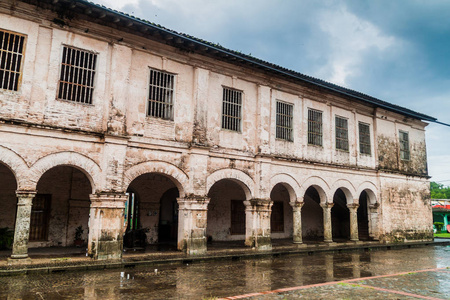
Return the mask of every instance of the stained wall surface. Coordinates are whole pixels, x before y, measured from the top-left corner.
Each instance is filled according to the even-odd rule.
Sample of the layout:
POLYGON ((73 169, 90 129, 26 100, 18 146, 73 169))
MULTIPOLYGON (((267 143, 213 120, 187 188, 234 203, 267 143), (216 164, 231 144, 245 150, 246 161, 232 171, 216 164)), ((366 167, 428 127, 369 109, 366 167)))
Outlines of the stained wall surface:
POLYGON ((58 14, 19 1, 12 11, 10 0, 0 3, 0 30, 13 32, 25 36, 26 45, 19 91, 0 90, 0 166, 2 215, 0 226, 13 226, 15 209, 14 190, 29 190, 52 194, 51 229, 47 245, 69 245, 78 223, 87 224, 90 193, 126 193, 128 189, 136 190, 142 202, 141 225, 148 228, 147 243, 157 243, 160 201, 164 192, 171 188, 177 188, 180 199, 190 195, 212 198, 208 208, 207 234, 218 240, 244 239, 229 234, 230 200, 261 199, 283 201, 285 232, 273 234, 273 238, 291 238, 293 229, 292 202, 305 202, 302 224, 303 236, 323 237, 323 218, 320 203, 332 203, 334 193, 340 188, 347 190, 345 204, 357 203, 363 190, 369 194, 369 230, 372 238, 389 241, 430 239, 432 230, 425 143, 425 123, 329 91, 271 76, 263 72, 211 58, 196 51, 184 52, 156 40, 143 37, 123 28, 92 23, 86 17, 74 17, 64 26, 53 23, 58 14), (92 105, 58 99, 58 82, 61 70, 61 56, 65 45, 97 54, 94 91, 92 105), (165 119, 147 116, 150 69, 174 75, 173 118, 165 119), (242 92, 241 125, 237 131, 222 128, 224 88, 242 92), (292 105, 292 140, 288 141, 276 137, 277 101, 292 105), (322 145, 309 145, 308 140, 308 110, 322 112, 322 145), (348 120, 348 150, 336 150, 336 116, 348 120), (361 122, 370 127, 370 153, 361 153, 359 127, 361 122), (409 134, 410 160, 402 160, 399 153, 399 130, 409 134), (305 191, 310 187, 318 189, 318 203, 312 203, 305 191), (283 183, 284 190, 272 190, 279 183, 283 183))

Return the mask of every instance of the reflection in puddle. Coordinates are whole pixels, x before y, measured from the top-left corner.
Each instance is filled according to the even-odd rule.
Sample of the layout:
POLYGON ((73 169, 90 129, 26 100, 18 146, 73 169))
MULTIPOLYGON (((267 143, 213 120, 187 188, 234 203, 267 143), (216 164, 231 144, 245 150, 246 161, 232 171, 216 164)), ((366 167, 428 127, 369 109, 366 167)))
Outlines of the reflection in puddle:
MULTIPOLYGON (((311 255, 288 255, 277 257, 231 261, 219 261, 187 264, 183 265, 161 265, 157 267, 138 267, 134 269, 79 272, 72 272, 44 275, 32 275, 17 277, 0 277, 0 298, 12 299, 23 298, 59 298, 63 297, 93 299, 99 298, 110 299, 197 299, 226 296, 325 282, 425 269, 437 268, 447 266, 450 259, 450 251, 445 251, 445 247, 425 247, 413 249, 335 253, 318 253, 311 255)), ((439 287, 440 281, 429 283, 439 287)))

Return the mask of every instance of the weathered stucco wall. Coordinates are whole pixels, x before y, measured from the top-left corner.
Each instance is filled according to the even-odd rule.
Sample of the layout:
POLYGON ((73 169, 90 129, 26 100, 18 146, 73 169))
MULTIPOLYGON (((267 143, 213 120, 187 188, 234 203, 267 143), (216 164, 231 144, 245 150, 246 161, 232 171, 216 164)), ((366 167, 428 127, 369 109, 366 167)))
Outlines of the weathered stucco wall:
MULTIPOLYGON (((52 23, 56 13, 35 8, 20 2, 12 17, 9 0, 0 4, 0 28, 26 35, 26 48, 21 86, 17 92, 0 90, 0 178, 7 186, 0 196, 2 214, 10 216, 15 212, 14 189, 52 193, 52 228, 50 245, 68 245, 78 221, 87 224, 86 212, 88 208, 100 217, 102 209, 108 209, 108 215, 120 218, 121 201, 128 188, 136 189, 142 201, 142 227, 149 227, 148 242, 157 242, 159 218, 153 212, 158 211, 162 194, 170 188, 177 188, 181 197, 209 197, 207 234, 215 240, 243 239, 245 236, 230 236, 230 200, 270 199, 275 185, 281 182, 286 190, 274 192, 273 198, 284 203, 285 232, 272 234, 274 238, 292 237, 293 227, 293 210, 288 202, 305 202, 302 215, 302 230, 304 236, 319 237, 324 236, 323 209, 305 195, 310 186, 318 191, 316 202, 332 204, 334 192, 341 188, 347 191, 346 204, 357 203, 362 192, 366 190, 370 199, 369 217, 370 236, 388 241, 430 238, 431 210, 427 203, 428 195, 424 123, 319 89, 270 76, 259 71, 223 62, 192 52, 181 51, 159 42, 76 18, 67 21, 70 27, 52 23), (94 52, 98 55, 93 103, 88 105, 56 99, 63 44, 94 52), (146 116, 150 68, 174 74, 175 78, 173 121, 146 116), (239 132, 221 129, 223 87, 243 91, 242 126, 239 132), (293 142, 276 139, 276 100, 293 104, 293 142), (323 118, 323 146, 308 145, 308 109, 321 110, 323 118), (336 150, 335 116, 348 119, 349 151, 336 150), (85 177, 80 196, 68 184, 80 185, 82 180, 69 181, 66 170, 60 174, 52 169, 59 166, 74 166, 85 177), (360 154, 358 125, 360 121, 370 126, 370 154, 360 154), (398 130, 409 132, 411 160, 399 160, 398 130), (97 195, 95 207, 88 201, 90 194, 97 195), (154 174, 168 180, 159 183, 154 174), (113 202, 114 210, 102 204, 113 202), (18 183, 14 187, 12 173, 18 183), (137 179, 142 174, 151 175, 137 179)), ((118 220, 96 221, 95 227, 113 223, 115 236, 120 230, 118 220)), ((0 224, 14 224, 12 216, 0 219, 0 224)), ((97 232, 110 232, 99 227, 97 232)))
POLYGON ((412 240, 429 240, 433 238, 431 205, 430 201, 429 184, 427 180, 411 179, 405 180, 403 176, 385 175, 380 177, 382 189, 380 195, 382 223, 380 231, 380 239, 391 242, 402 242, 412 240))
POLYGON ((397 120, 394 114, 380 110, 377 115, 377 130, 378 128, 377 140, 379 163, 379 168, 383 170, 397 172, 414 175, 425 176, 428 174, 427 167, 427 159, 424 126, 417 121, 405 119, 401 121, 397 120), (400 159, 399 140, 399 131, 407 132, 409 137, 410 160, 406 160, 400 159))

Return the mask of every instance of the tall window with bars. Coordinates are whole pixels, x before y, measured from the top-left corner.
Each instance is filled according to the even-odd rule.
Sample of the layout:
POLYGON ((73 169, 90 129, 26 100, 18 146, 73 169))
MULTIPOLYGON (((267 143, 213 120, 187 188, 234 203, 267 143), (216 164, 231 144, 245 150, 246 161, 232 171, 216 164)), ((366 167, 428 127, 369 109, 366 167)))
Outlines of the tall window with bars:
POLYGON ((276 138, 285 140, 289 141, 293 141, 293 105, 279 101, 276 101, 276 138))
POLYGON ((309 109, 308 112, 308 144, 312 145, 321 146, 323 145, 323 131, 322 116, 322 112, 317 110, 309 109))
POLYGON ((370 132, 370 125, 365 123, 359 122, 359 138, 360 154, 362 154, 371 155, 371 151, 370 132))
POLYGON ((405 132, 400 130, 399 133, 400 154, 400 159, 403 160, 410 160, 409 138, 409 136, 408 132, 405 132))
POLYGON ((349 150, 348 131, 348 120, 345 118, 341 118, 343 117, 336 116, 335 119, 335 129, 336 145, 336 149, 339 150, 347 151, 349 150))
POLYGON ((227 88, 223 88, 222 119, 222 129, 226 129, 234 131, 241 132, 242 108, 242 93, 243 92, 227 88))
POLYGON ((2 30, 0 30, 0 88, 5 90, 18 91, 19 85, 21 79, 21 75, 23 62, 23 57, 25 46, 25 36, 2 30))
POLYGON ((173 120, 174 116, 174 95, 175 75, 168 73, 152 69, 150 69, 149 92, 147 115, 148 116, 159 118, 167 120, 173 120))
POLYGON ((71 101, 86 104, 92 104, 94 85, 94 80, 96 69, 97 55, 92 52, 66 46, 63 46, 62 59, 60 77, 58 89, 58 99, 71 101))

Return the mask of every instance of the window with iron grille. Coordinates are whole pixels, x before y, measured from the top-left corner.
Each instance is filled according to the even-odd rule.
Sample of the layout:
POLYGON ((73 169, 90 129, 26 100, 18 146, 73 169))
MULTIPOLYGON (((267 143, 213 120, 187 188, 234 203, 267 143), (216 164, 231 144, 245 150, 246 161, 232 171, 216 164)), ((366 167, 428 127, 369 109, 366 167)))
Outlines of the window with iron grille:
POLYGON ((349 150, 348 131, 348 120, 345 118, 340 117, 336 116, 335 119, 335 124, 336 130, 335 128, 336 142, 336 149, 341 150, 347 151, 349 150))
POLYGON ((25 45, 25 36, 6 31, 0 30, 0 88, 5 90, 18 91, 18 89, 21 77, 21 73, 23 61, 23 56, 25 45))
POLYGON ((95 53, 75 48, 64 46, 62 56, 61 70, 58 91, 58 99, 63 100, 67 100, 79 103, 92 104, 93 93, 94 89, 94 81, 97 57, 95 53))
POLYGON ((223 88, 223 98, 222 121, 222 128, 230 130, 239 132, 241 131, 242 109, 242 93, 243 92, 227 88, 223 88))
POLYGON ((285 140, 289 141, 293 141, 293 105, 279 101, 276 101, 276 138, 285 140))
POLYGON ((309 109, 308 112, 308 144, 313 145, 322 146, 323 129, 322 122, 322 112, 320 111, 309 109))
POLYGON ((167 120, 173 120, 174 116, 174 87, 175 75, 160 71, 152 69, 150 69, 149 95, 147 115, 152 117, 161 118, 167 120))
POLYGON ((399 132, 400 151, 400 158, 403 160, 409 160, 410 158, 409 140, 409 136, 408 132, 400 131, 399 132))
POLYGON ((370 126, 369 124, 361 123, 360 121, 359 126, 359 140, 360 150, 360 154, 364 154, 371 155, 371 151, 370 132, 370 126))

